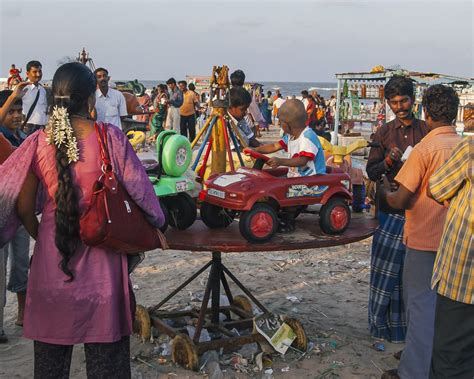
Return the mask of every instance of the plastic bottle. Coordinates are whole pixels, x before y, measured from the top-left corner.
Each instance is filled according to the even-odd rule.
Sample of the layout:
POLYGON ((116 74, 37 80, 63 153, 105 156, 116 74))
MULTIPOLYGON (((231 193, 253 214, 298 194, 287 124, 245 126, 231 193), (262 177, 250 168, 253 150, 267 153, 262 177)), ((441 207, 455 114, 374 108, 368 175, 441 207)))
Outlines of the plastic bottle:
POLYGON ((347 80, 344 81, 343 90, 343 97, 347 97, 349 92, 347 80))

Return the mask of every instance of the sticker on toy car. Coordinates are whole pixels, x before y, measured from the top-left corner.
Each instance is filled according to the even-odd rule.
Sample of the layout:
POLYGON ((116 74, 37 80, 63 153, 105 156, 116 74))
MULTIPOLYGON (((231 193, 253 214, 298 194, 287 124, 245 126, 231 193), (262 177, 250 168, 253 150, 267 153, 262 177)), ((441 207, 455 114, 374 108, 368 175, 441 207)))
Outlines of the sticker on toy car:
POLYGON ((215 179, 213 183, 221 187, 226 187, 232 184, 242 180, 246 176, 242 174, 233 174, 231 175, 222 175, 215 179))
POLYGON ((218 190, 214 189, 210 188, 212 189, 208 189, 208 195, 216 197, 223 199, 225 199, 225 192, 223 191, 218 190))
POLYGON ((177 192, 181 192, 186 191, 187 187, 187 183, 186 180, 182 180, 184 181, 177 181, 176 184, 176 190, 177 192))
POLYGON ((324 193, 329 187, 330 186, 323 186, 317 185, 313 186, 301 185, 293 185, 288 188, 288 191, 286 195, 287 198, 300 197, 314 196, 318 196, 324 193))

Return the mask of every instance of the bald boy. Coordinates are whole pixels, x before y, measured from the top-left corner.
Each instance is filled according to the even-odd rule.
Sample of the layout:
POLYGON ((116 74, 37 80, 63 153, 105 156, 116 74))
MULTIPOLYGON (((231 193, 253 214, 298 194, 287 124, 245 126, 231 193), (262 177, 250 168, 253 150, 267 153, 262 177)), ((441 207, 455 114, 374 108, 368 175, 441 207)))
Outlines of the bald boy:
POLYGON ((273 157, 267 163, 270 167, 275 168, 281 166, 289 166, 288 177, 293 177, 314 175, 326 173, 326 168, 323 150, 319 139, 313 130, 305 126, 306 120, 306 113, 304 105, 300 100, 294 99, 288 99, 281 107, 278 112, 281 127, 285 134, 281 140, 275 143, 260 146, 253 149, 260 153, 266 154, 275 152, 281 150, 288 152, 288 158, 281 158, 273 157))

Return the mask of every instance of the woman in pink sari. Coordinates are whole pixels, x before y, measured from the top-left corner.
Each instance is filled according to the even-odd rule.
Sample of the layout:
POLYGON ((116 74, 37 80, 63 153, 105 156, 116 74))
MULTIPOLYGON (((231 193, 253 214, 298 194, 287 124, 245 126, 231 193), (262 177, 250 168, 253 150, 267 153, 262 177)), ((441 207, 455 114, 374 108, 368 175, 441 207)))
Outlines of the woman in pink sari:
MULTIPOLYGON (((52 87, 56 108, 45 131, 38 131, 29 137, 0 168, 1 182, 0 196, 10 220, 15 219, 15 211, 11 204, 16 204, 16 214, 36 242, 29 276, 24 323, 24 337, 34 340, 34 378, 68 378, 73 344, 85 343, 87 378, 130 378, 129 336, 132 332, 132 322, 134 310, 134 299, 128 276, 127 257, 116 252, 84 245, 80 239, 79 218, 89 204, 93 185, 101 173, 98 143, 94 129, 94 122, 88 119, 88 111, 94 105, 96 84, 94 75, 86 66, 79 63, 69 63, 60 67, 54 75, 52 87), (34 211, 39 186, 44 189, 41 223, 37 218, 34 211), (18 160, 22 162, 14 179, 4 166, 17 164, 18 160), (61 120, 57 115, 62 106, 69 113, 61 120), (19 180, 20 193, 16 193, 10 181, 19 180), (61 133, 66 136, 59 144, 61 133)), ((150 222, 157 228, 163 224, 164 218, 153 189, 139 160, 122 132, 117 127, 107 127, 109 146, 114 170, 124 187, 144 212, 150 222)), ((0 218, 0 245, 3 231, 11 229, 8 222, 0 218)))

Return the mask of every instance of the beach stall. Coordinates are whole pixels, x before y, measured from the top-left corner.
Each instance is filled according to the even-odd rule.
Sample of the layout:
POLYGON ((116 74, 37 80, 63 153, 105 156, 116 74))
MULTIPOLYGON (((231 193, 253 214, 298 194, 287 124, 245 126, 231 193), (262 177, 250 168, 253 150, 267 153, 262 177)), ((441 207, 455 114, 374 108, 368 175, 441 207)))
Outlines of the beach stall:
POLYGON ((211 77, 209 76, 204 76, 186 75, 186 81, 188 84, 193 83, 195 86, 197 92, 201 95, 201 102, 205 102, 205 97, 202 96, 204 94, 209 94, 210 90, 210 83, 211 77))
POLYGON ((414 111, 417 117, 424 118, 421 102, 424 91, 430 86, 436 84, 445 84, 453 87, 459 95, 460 103, 456 124, 458 132, 462 133, 464 129, 463 120, 465 107, 470 103, 474 103, 474 78, 463 78, 449 75, 433 73, 412 71, 400 69, 386 69, 381 66, 376 66, 369 72, 347 73, 336 74, 337 84, 337 96, 334 131, 332 141, 335 145, 341 141, 343 135, 356 132, 366 138, 375 131, 376 127, 394 119, 395 115, 391 111, 384 98, 384 87, 386 83, 392 76, 399 75, 409 76, 415 83, 415 98, 414 111))

